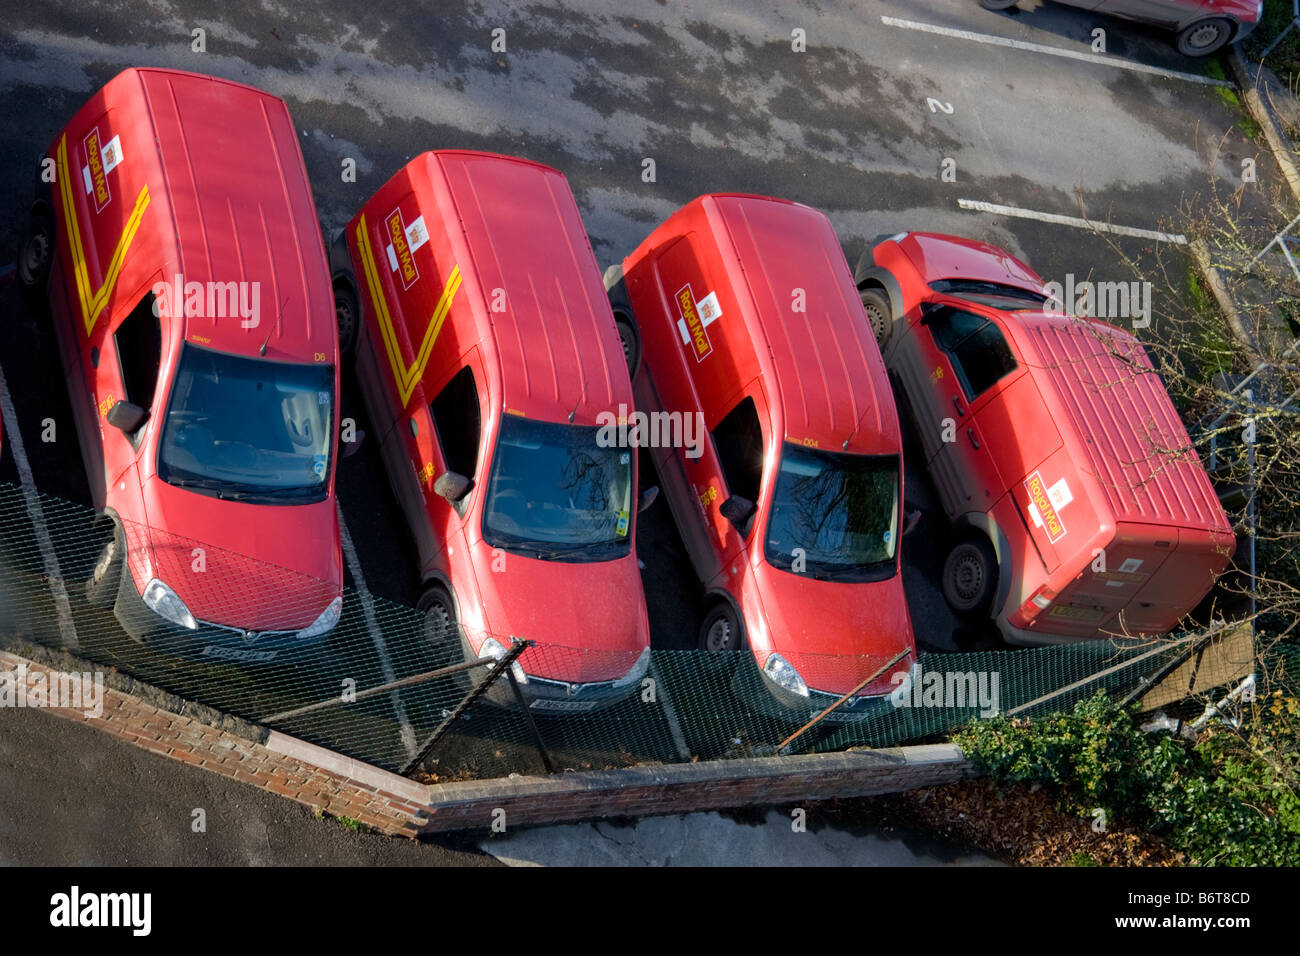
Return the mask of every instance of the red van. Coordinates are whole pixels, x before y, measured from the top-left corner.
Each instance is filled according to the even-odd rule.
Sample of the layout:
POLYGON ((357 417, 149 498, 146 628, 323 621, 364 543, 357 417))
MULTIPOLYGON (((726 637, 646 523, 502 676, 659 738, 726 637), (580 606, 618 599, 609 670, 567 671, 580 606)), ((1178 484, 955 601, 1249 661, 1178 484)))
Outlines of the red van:
POLYGON ((745 195, 705 195, 679 210, 605 277, 616 314, 632 317, 639 336, 627 349, 636 367, 637 408, 655 415, 702 419, 702 428, 681 427, 682 441, 656 441, 650 450, 688 553, 713 605, 701 625, 700 644, 709 652, 748 648, 762 680, 740 684, 755 707, 789 717, 817 712, 856 688, 858 692, 831 716, 848 720, 871 712, 914 662, 914 639, 900 571, 903 489, 900 430, 886 372, 842 251, 825 215, 787 200, 745 195), (903 656, 864 687, 859 685, 901 652, 903 656))
MULTIPOLYGON (((467 657, 502 656, 512 637, 535 641, 514 670, 532 710, 586 712, 627 696, 639 683, 649 664, 649 626, 635 549, 637 449, 600 443, 599 419, 632 405, 631 384, 598 268, 567 180, 554 169, 523 159, 451 149, 418 155, 371 198, 333 244, 332 252, 340 328, 346 346, 355 341, 356 368, 372 425, 378 431, 388 474, 417 546, 428 637, 436 643, 456 642, 467 657)), ((508 703, 509 687, 498 683, 489 696, 508 703)))
POLYGON ((20 279, 32 288, 46 287, 94 507, 113 527, 86 590, 91 603, 113 607, 125 630, 138 640, 182 655, 257 662, 323 638, 339 620, 342 603, 342 568, 334 487, 339 372, 328 263, 295 130, 284 102, 263 92, 225 80, 172 70, 130 69, 116 76, 80 109, 48 150, 49 191, 34 207, 20 260, 20 279))
POLYGON ((1233 530, 1152 362, 1134 334, 1096 319, 1079 317, 1027 265, 995 246, 944 235, 902 232, 876 243, 859 262, 855 277, 897 390, 913 417, 939 497, 957 535, 943 570, 943 593, 958 612, 993 615, 1007 642, 1026 645, 1084 640, 1113 634, 1156 635, 1168 632, 1207 594, 1236 547, 1233 530))

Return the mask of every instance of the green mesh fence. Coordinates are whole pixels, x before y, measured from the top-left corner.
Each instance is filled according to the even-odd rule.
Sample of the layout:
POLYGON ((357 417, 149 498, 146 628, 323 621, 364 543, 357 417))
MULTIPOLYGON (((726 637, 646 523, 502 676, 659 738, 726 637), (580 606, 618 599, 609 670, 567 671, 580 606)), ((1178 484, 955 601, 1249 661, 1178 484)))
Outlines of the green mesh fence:
MULTIPOLYGON (((27 498, 20 488, 0 484, 0 633, 64 649, 175 694, 389 769, 401 770, 487 670, 486 666, 367 695, 366 691, 444 668, 463 659, 465 646, 453 646, 416 610, 376 598, 366 601, 347 588, 338 625, 314 646, 294 650, 203 627, 183 643, 152 646, 127 634, 112 594, 92 601, 86 587, 111 533, 111 525, 96 525, 88 508, 47 496, 27 498), (303 713, 293 712, 325 701, 332 704, 303 713), (33 521, 33 499, 43 518, 33 521)), ((777 701, 747 651, 723 655, 655 649, 647 664, 629 655, 598 654, 576 646, 537 643, 519 659, 536 729, 556 768, 589 769, 770 754, 824 706, 820 701, 777 701), (566 693, 565 680, 582 683, 599 697, 597 710, 566 693)), ((830 751, 859 745, 884 746, 932 738, 993 709, 1030 715, 1066 708, 1099 687, 1122 694, 1154 674, 1186 649, 1184 643, 1099 641, 1051 648, 920 655, 918 681, 895 701, 877 696, 821 722, 795 739, 786 752, 830 751)), ((433 748, 423 769, 443 780, 542 772, 545 767, 529 720, 513 701, 507 681, 498 681, 433 748)), ((203 573, 238 562, 249 591, 240 590, 241 575, 221 577, 226 603, 237 607, 267 602, 267 580, 283 601, 276 608, 286 629, 302 626, 324 599, 319 583, 199 544, 150 535, 151 566, 131 554, 123 590, 147 575, 203 573), (199 553, 205 571, 191 570, 199 553)), ((886 661, 828 659, 798 661, 800 673, 873 673, 886 661)), ((1300 652, 1288 647, 1273 662, 1293 682, 1300 674, 1300 652)), ((126 528, 128 551, 142 552, 143 530, 126 528)), ((871 689, 891 688, 887 672, 871 689)), ((466 635, 476 646, 484 635, 466 635)))

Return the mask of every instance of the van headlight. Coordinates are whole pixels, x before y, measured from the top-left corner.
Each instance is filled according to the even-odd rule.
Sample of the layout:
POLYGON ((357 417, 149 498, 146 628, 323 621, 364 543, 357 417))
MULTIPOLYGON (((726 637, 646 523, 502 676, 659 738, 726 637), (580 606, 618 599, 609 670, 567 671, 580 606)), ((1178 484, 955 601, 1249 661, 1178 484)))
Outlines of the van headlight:
POLYGON ((802 697, 809 697, 809 691, 807 685, 792 665, 777 653, 771 653, 763 667, 764 674, 774 683, 784 689, 802 697))
POLYGON ((341 616, 342 598, 341 595, 334 598, 316 620, 311 625, 297 633, 297 638, 304 639, 315 638, 331 631, 337 624, 341 616))
POLYGON ((627 674, 613 681, 613 686, 619 688, 630 686, 639 682, 648 670, 651 652, 648 645, 640 654, 627 674))
MULTIPOLYGON (((480 647, 479 656, 487 656, 499 661, 505 657, 507 652, 505 646, 494 638, 486 637, 480 647)), ((511 671, 519 684, 526 684, 528 679, 520 663, 516 660, 511 666, 511 671)))
POLYGON ((170 622, 192 630, 197 629, 197 622, 184 603, 174 591, 159 579, 153 578, 146 586, 142 594, 143 603, 157 615, 170 622))

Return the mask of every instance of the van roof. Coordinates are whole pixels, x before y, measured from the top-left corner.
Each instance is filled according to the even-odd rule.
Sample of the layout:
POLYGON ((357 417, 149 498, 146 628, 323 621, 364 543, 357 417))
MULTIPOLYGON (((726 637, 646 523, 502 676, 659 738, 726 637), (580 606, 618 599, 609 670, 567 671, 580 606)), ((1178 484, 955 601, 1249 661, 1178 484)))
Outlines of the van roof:
POLYGON ((450 230, 455 222, 472 267, 461 271, 468 295, 453 300, 452 317, 458 312, 478 328, 477 340, 494 342, 497 370, 489 373, 500 390, 503 410, 539 420, 566 422, 572 412, 576 424, 595 424, 597 414, 621 403, 631 406, 633 399, 622 350, 599 269, 568 182, 561 172, 532 160, 460 149, 424 153, 407 167, 422 167, 431 181, 423 190, 418 175, 412 179, 422 209, 450 230), (455 217, 438 212, 436 200, 445 194, 454 207, 455 217), (503 290, 505 309, 495 312, 489 307, 498 290, 503 290))
POLYGON ((1103 322, 1051 314, 1016 312, 1007 324, 1049 404, 1054 402, 1074 428, 1061 428, 1063 439, 1074 444, 1074 460, 1087 464, 1116 520, 1213 530, 1230 530, 1220 503, 1162 381, 1141 344, 1131 333, 1103 322))
MULTIPOLYGON (((107 113, 106 139, 121 136, 123 157, 117 168, 117 184, 126 208, 146 184, 149 190, 148 214, 127 257, 146 257, 143 273, 159 272, 170 286, 179 274, 185 283, 204 283, 204 315, 185 317, 183 336, 211 348, 254 356, 265 342, 268 357, 306 360, 318 352, 333 353, 335 319, 328 270, 316 211, 294 128, 283 100, 237 82, 182 71, 150 68, 126 70, 115 77, 77 115, 67 130, 77 135, 107 113), (245 283, 245 304, 257 304, 258 324, 247 329, 238 310, 223 317, 208 313, 206 289, 209 283, 245 283)), ((124 216, 95 217, 82 209, 80 219, 111 234, 90 236, 93 245, 116 245, 124 216)))
POLYGON ((827 217, 816 209, 786 200, 742 194, 714 194, 698 199, 715 231, 720 250, 733 249, 742 275, 753 307, 746 310, 755 342, 767 345, 756 349, 761 374, 773 383, 771 400, 780 403, 786 438, 813 441, 823 449, 849 452, 873 454, 898 454, 901 443, 897 414, 887 373, 839 242, 827 217), (794 311, 795 299, 802 298, 803 311, 794 311))

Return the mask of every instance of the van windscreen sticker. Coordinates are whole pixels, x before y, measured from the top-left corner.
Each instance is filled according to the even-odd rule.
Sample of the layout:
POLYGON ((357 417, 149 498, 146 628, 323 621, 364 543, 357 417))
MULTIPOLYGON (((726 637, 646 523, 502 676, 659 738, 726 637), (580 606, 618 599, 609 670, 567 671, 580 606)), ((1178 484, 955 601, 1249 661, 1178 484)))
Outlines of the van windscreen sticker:
MULTIPOLYGON (((112 198, 106 175, 109 170, 106 166, 101 148, 99 128, 95 125, 87 134, 83 141, 83 152, 87 160, 82 169, 83 183, 86 193, 94 198, 96 214, 100 213, 108 205, 112 198)), ((114 137, 113 143, 118 145, 118 137, 114 137)), ((115 148, 114 156, 118 155, 115 148)))
MULTIPOLYGON (((409 233, 399 208, 393 210, 385 220, 389 241, 386 251, 391 271, 399 274, 402 280, 404 290, 409 290, 419 276, 413 257, 414 249, 408 237, 409 233)), ((423 237, 420 244, 427 239, 421 216, 418 222, 423 237)))
POLYGON ((702 361, 713 350, 706 330, 708 325, 717 320, 722 314, 715 291, 710 293, 704 299, 697 301, 694 297, 690 284, 686 283, 677 293, 675 297, 680 315, 677 324, 684 346, 692 348, 697 361, 702 361))
MULTIPOLYGON (((1030 499, 1028 511, 1035 525, 1045 529, 1050 543, 1055 544, 1067 531, 1058 513, 1058 509, 1039 472, 1035 471, 1023 482, 1030 499)), ((1062 481, 1053 486, 1051 490, 1057 492, 1056 498, 1061 498, 1062 481)), ((1072 500, 1066 484, 1062 506, 1072 500)))

